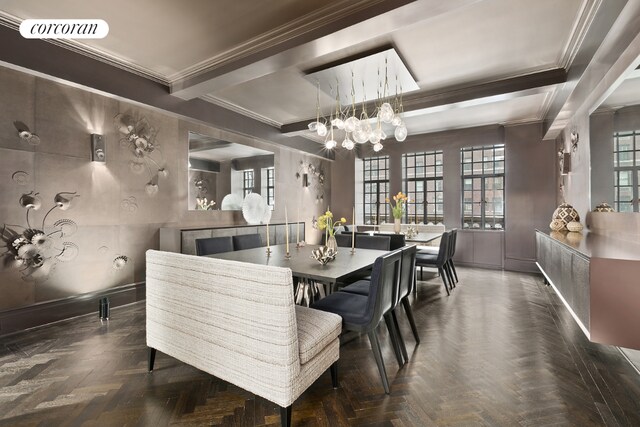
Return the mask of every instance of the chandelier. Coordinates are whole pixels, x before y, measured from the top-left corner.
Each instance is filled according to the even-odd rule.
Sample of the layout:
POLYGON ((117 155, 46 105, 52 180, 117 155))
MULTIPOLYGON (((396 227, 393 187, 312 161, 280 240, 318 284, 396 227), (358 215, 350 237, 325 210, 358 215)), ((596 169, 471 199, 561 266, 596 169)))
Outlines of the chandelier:
MULTIPOLYGON (((378 68, 378 78, 376 82, 377 98, 370 107, 371 115, 367 109, 366 97, 363 97, 360 108, 356 108, 355 93, 355 76, 351 71, 351 103, 345 107, 341 106, 340 95, 340 83, 337 78, 335 90, 331 87, 331 93, 335 93, 335 107, 330 111, 328 121, 320 110, 320 85, 317 81, 316 120, 308 125, 309 130, 316 133, 320 137, 325 138, 324 145, 326 149, 331 150, 339 145, 334 136, 334 129, 344 132, 344 138, 340 146, 348 150, 353 150, 357 144, 372 143, 375 153, 383 149, 382 141, 386 140, 388 136, 382 127, 383 123, 392 125, 394 129, 393 134, 394 138, 401 143, 407 136, 407 129, 403 119, 402 88, 396 76, 395 95, 390 96, 386 57, 384 77, 382 79, 378 68)), ((362 82, 363 94, 366 93, 364 79, 362 82)))

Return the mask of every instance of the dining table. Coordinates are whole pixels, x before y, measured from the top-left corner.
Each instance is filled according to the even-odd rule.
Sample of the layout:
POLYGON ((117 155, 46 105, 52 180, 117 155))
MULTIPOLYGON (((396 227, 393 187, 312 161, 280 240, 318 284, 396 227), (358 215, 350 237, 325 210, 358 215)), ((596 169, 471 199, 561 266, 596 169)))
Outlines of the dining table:
MULTIPOLYGON (((421 232, 409 237, 405 233, 405 241, 413 243, 422 244, 429 243, 439 238, 444 234, 441 232, 421 232)), ((367 234, 374 235, 390 235, 395 233, 391 231, 372 231, 367 234)))
POLYGON ((270 254, 268 255, 265 247, 212 254, 206 256, 215 258, 256 264, 290 268, 298 286, 295 295, 296 303, 303 303, 307 305, 316 298, 324 297, 326 293, 334 291, 337 283, 341 282, 349 277, 367 270, 371 268, 378 257, 387 253, 388 251, 356 248, 352 253, 351 248, 339 247, 335 259, 323 265, 312 257, 312 251, 321 246, 315 245, 305 245, 297 247, 294 243, 290 245, 289 258, 286 257, 286 244, 270 245, 270 254))

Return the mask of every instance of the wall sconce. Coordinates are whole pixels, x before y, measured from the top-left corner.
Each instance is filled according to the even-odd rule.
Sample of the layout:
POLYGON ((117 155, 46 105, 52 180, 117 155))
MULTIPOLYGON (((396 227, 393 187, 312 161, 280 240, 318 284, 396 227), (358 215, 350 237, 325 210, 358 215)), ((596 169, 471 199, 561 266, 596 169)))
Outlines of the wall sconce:
POLYGON ((305 172, 302 176, 302 186, 305 187, 305 188, 309 186, 308 179, 308 174, 306 173, 305 172))
POLYGON ((106 149, 103 135, 97 134, 91 134, 91 162, 99 162, 106 163, 106 149))
POLYGON ((577 151, 579 139, 579 135, 577 131, 572 131, 570 135, 571 146, 571 150, 574 154, 577 151))
POLYGON ((570 173, 571 169, 571 153, 567 153, 562 150, 558 151, 558 155, 560 170, 561 175, 566 175, 570 173))

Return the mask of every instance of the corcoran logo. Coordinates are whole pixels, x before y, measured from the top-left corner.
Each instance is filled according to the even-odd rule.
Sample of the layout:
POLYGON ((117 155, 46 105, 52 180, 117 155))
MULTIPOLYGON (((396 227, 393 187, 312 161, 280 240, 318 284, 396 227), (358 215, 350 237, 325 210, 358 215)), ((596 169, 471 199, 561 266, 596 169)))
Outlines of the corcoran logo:
POLYGON ((26 19, 20 25, 20 33, 24 38, 33 39, 100 39, 106 37, 109 31, 109 25, 104 20, 98 19, 26 19))

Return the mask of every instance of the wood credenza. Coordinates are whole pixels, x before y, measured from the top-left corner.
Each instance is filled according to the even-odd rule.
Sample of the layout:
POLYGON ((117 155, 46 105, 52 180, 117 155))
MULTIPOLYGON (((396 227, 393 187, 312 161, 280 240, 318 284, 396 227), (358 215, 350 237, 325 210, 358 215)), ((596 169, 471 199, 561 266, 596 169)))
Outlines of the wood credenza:
POLYGON ((586 231, 582 233, 550 232, 536 230, 537 265, 570 311, 574 318, 591 341, 636 349, 640 349, 640 244, 586 231))
MULTIPOLYGON (((249 234, 259 234, 266 246, 266 225, 233 225, 235 226, 211 227, 166 227, 160 228, 160 240, 159 244, 160 250, 195 255, 195 240, 201 238, 219 237, 249 234)), ((286 243, 286 225, 282 223, 269 224, 270 245, 282 244, 286 243)), ((296 243, 297 235, 299 229, 300 240, 305 240, 305 222, 289 223, 289 239, 290 243, 296 243)))

